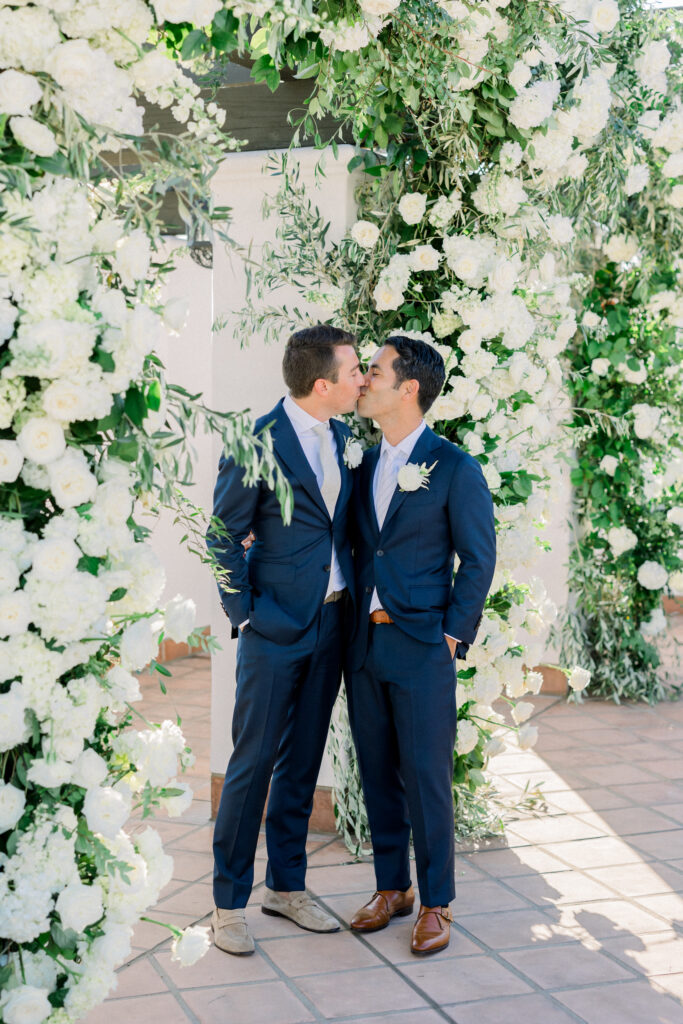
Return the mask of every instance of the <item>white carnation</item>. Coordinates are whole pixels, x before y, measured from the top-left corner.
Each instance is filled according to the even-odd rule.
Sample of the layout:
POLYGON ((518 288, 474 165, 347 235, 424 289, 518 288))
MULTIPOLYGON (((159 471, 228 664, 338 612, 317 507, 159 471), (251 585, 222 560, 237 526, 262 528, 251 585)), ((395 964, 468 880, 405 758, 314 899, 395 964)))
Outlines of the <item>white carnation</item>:
POLYGON ((456 753, 461 756, 469 753, 476 747, 479 740, 479 731, 476 725, 469 720, 463 719, 458 722, 457 728, 456 753))
POLYGON ((32 76, 14 69, 10 69, 0 73, 0 114, 25 116, 30 115, 31 109, 42 97, 42 90, 37 79, 32 76))
POLYGON ((72 784, 89 790, 102 785, 108 774, 108 767, 106 762, 93 748, 85 748, 74 763, 71 779, 72 784))
MULTIPOLYGON (((209 931, 208 927, 198 926, 192 926, 185 929, 180 936, 174 939, 171 949, 171 959, 179 962, 182 967, 194 965, 210 948, 209 931)), ((366 3, 391 3, 393 0, 365 0, 366 3)))
POLYGON ((576 665, 572 670, 568 677, 568 684, 571 689, 576 692, 585 689, 591 681, 591 675, 590 671, 576 665))
POLYGON ((143 617, 126 628, 123 634, 120 645, 120 652, 123 667, 133 671, 141 670, 154 658, 158 655, 158 637, 162 624, 160 620, 153 620, 143 617))
POLYGON ((645 164, 638 164, 630 167, 627 173, 624 187, 626 195, 633 195, 642 191, 649 182, 650 174, 649 167, 645 164))

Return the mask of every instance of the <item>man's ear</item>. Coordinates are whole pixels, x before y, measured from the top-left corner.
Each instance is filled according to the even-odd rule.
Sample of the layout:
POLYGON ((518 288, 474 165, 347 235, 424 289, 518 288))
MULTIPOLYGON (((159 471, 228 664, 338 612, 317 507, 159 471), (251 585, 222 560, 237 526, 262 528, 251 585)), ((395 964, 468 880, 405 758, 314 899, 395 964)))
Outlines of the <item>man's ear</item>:
POLYGON ((314 383, 312 391, 320 396, 325 397, 329 394, 329 383, 326 379, 322 378, 318 378, 314 383))
POLYGON ((419 383, 415 378, 404 382, 404 390, 403 394, 404 400, 417 400, 417 396, 419 391, 419 383))

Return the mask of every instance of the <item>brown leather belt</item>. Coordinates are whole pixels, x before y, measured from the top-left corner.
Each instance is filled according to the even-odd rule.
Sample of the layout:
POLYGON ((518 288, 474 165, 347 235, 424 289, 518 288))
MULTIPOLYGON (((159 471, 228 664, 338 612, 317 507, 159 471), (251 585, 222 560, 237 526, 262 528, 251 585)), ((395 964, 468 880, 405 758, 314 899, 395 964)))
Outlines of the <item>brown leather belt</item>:
POLYGON ((323 604, 334 603, 342 599, 346 592, 346 588, 335 592, 328 595, 325 599, 323 604))
POLYGON ((384 609, 378 609, 372 612, 371 612, 369 617, 371 622, 375 624, 392 624, 394 620, 390 616, 384 609))

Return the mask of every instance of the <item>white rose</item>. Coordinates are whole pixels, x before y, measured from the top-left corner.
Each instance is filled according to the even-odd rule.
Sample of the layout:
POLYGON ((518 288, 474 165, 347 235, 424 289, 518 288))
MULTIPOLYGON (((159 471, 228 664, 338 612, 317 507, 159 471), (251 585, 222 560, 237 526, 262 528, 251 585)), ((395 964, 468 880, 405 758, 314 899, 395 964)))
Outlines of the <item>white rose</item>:
POLYGON ((0 780, 0 834, 12 830, 20 819, 24 810, 26 799, 24 791, 10 784, 0 780))
POLYGON ((476 725, 470 721, 465 719, 459 721, 457 725, 456 753, 461 756, 469 753, 476 747, 479 740, 479 731, 476 725))
POLYGON ((381 277, 373 293, 373 297, 377 311, 397 310, 404 302, 404 296, 401 290, 384 280, 381 277))
POLYGON ((120 645, 120 652, 123 667, 133 671, 142 670, 159 652, 158 635, 161 628, 161 621, 144 618, 136 621, 126 628, 123 634, 120 645))
POLYGON ((0 483, 9 483, 13 482, 17 479, 23 463, 23 455, 16 441, 12 440, 0 440, 0 483))
POLYGON ((572 670, 568 677, 568 686, 574 691, 579 691, 584 689, 590 683, 591 677, 590 671, 576 665, 572 670))
POLYGON ((518 725, 527 720, 533 713, 535 709, 533 704, 529 702, 519 701, 513 708, 511 714, 514 721, 518 725))
POLYGON ((668 510, 666 515, 667 521, 679 527, 683 527, 683 506, 674 506, 668 510))
POLYGON ((192 966, 210 949, 209 932, 208 927, 198 926, 192 926, 185 929, 180 936, 174 939, 171 949, 172 954, 171 959, 179 962, 181 966, 192 966))
POLYGON ((110 787, 99 787, 88 790, 83 805, 83 812, 90 830, 113 840, 125 823, 130 813, 130 799, 126 799, 121 791, 110 787))
POLYGON ((604 472, 613 477, 619 464, 619 460, 617 457, 610 455, 605 455, 600 462, 599 467, 604 472))
POLYGON ((9 126, 16 140, 20 145, 41 157, 50 157, 57 151, 57 143, 51 129, 30 117, 14 117, 9 119, 9 126))
POLYGON ((524 750, 532 748, 538 740, 538 728, 527 723, 520 728, 518 734, 518 744, 520 749, 524 750))
POLYGON ((0 595, 0 637, 14 636, 25 632, 31 619, 31 609, 28 596, 24 590, 16 590, 12 592, 0 595))
POLYGON ((67 538, 51 538, 38 541, 33 550, 32 576, 53 582, 61 582, 75 570, 81 555, 80 550, 75 543, 67 538))
POLYGON ((613 527, 608 531, 607 538, 609 544, 615 557, 619 557, 623 553, 634 548, 637 544, 638 540, 637 535, 626 526, 620 527, 613 527))
POLYGON ((640 565, 637 575, 638 582, 643 588, 651 590, 658 590, 664 587, 667 583, 668 575, 666 568, 660 564, 649 559, 640 565))
POLYGON ((363 220, 359 220, 353 226, 350 233, 353 240, 360 246, 365 249, 372 249, 376 243, 379 236, 379 230, 377 226, 371 222, 363 220))
POLYGON ((400 469, 398 473, 397 480, 400 490, 409 492, 417 490, 422 486, 423 478, 419 465, 412 463, 408 463, 400 469))
POLYGON ((25 458, 39 465, 46 465, 54 461, 64 453, 66 446, 63 428, 60 423, 50 417, 41 416, 28 419, 17 436, 18 444, 25 458))
POLYGON ((650 171, 648 166, 644 164, 638 164, 629 168, 625 181, 625 193, 630 196, 638 193, 642 191, 648 183, 650 176, 650 171))
POLYGON ((591 370, 596 376, 603 377, 609 372, 611 364, 609 359, 599 357, 592 360, 591 366, 591 370))
POLYGON ((49 1016, 53 1010, 48 998, 49 993, 47 989, 26 985, 22 985, 10 990, 2 1008, 4 1024, 39 1024, 49 1016))
POLYGON ((400 215, 407 224, 414 225, 420 222, 424 216, 427 198, 426 195, 418 193, 406 193, 402 197, 398 204, 398 210, 400 215))
POLYGON ((71 449, 55 461, 50 463, 48 468, 51 489, 58 504, 63 508, 71 508, 76 507, 93 499, 97 486, 97 480, 90 470, 86 458, 81 452, 71 449))
POLYGON ((37 79, 32 76, 13 69, 9 69, 0 73, 0 114, 25 116, 30 115, 31 109, 42 97, 42 90, 37 79))
POLYGON ((416 247, 410 255, 410 261, 412 269, 417 272, 422 271, 434 271, 438 269, 440 258, 440 254, 435 248, 430 245, 422 245, 416 247))
POLYGON ((85 748, 74 763, 71 779, 72 784, 90 790, 101 785, 108 773, 108 767, 106 762, 93 748, 85 748))
POLYGON ((64 928, 80 933, 88 926, 101 918, 103 913, 102 890, 98 884, 86 885, 79 881, 71 883, 62 890, 56 900, 56 908, 64 928))
POLYGON ((611 32, 617 24, 619 20, 619 8, 616 0, 599 0, 592 8, 590 18, 592 27, 598 32, 611 32))
POLYGON ((184 598, 179 594, 166 604, 164 623, 164 635, 177 643, 185 643, 194 629, 196 616, 196 604, 191 598, 184 598))

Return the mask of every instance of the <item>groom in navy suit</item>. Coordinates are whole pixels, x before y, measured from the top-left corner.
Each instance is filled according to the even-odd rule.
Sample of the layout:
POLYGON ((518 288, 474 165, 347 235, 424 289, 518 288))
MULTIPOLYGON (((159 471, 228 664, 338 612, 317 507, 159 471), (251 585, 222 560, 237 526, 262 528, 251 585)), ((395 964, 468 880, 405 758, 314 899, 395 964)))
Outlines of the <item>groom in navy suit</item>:
POLYGON ((357 625, 350 653, 347 686, 350 720, 357 751, 373 843, 377 892, 354 916, 350 926, 361 933, 385 928, 392 916, 411 914, 414 896, 410 878, 409 843, 412 828, 421 904, 410 947, 417 955, 437 952, 448 946, 451 916, 449 905, 454 896, 454 830, 452 777, 457 718, 455 656, 462 658, 475 638, 495 567, 495 538, 492 500, 478 461, 427 427, 423 417, 441 391, 445 376, 443 360, 436 349, 422 341, 398 336, 390 338, 372 359, 358 406, 359 413, 376 421, 383 430, 382 443, 368 451, 357 474, 354 499, 357 625), (460 561, 454 577, 455 555, 460 561))
POLYGON ((307 828, 333 706, 338 692, 355 583, 347 521, 353 486, 347 448, 350 429, 334 417, 354 410, 363 382, 354 336, 331 326, 321 325, 294 333, 286 345, 282 372, 290 393, 256 423, 257 429, 270 424, 274 454, 292 488, 294 501, 291 525, 284 525, 277 497, 263 482, 246 488, 242 471, 232 460, 221 457, 214 498, 214 512, 230 534, 227 542, 210 534, 207 541, 230 576, 230 590, 219 590, 223 607, 238 635, 237 689, 232 732, 234 749, 228 766, 214 832, 214 911, 212 924, 216 946, 240 956, 254 951, 244 912, 252 888, 255 851, 269 787, 266 833, 268 862, 262 911, 288 917, 304 928, 317 932, 338 931, 338 923, 305 893, 307 828), (245 554, 242 542, 253 533, 255 539, 245 554))

